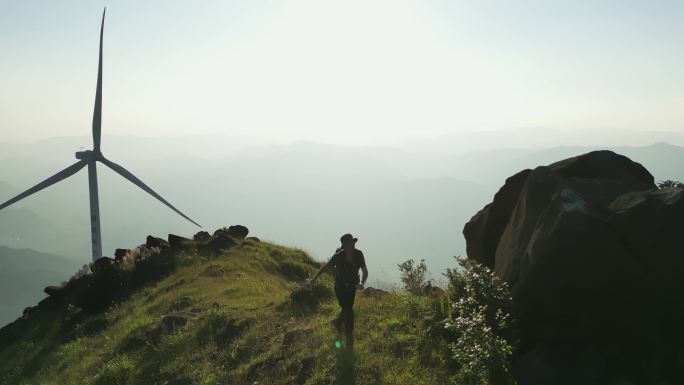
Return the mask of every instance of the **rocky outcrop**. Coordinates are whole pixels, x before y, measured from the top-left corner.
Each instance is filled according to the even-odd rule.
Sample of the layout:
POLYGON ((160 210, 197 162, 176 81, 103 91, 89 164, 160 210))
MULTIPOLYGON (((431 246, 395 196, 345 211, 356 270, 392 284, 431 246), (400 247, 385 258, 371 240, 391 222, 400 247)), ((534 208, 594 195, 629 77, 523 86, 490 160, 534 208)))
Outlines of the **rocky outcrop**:
POLYGON ((168 243, 170 248, 174 250, 182 250, 191 247, 192 243, 193 243, 191 240, 181 236, 173 234, 168 234, 168 243))
POLYGON ((155 237, 151 235, 147 235, 146 241, 145 245, 148 247, 153 248, 151 247, 158 248, 164 248, 169 247, 169 243, 165 240, 161 238, 155 237))
MULTIPOLYGON (((33 320, 57 309, 80 309, 77 314, 80 317, 87 317, 95 313, 101 312, 129 296, 141 287, 155 282, 169 275, 177 268, 178 256, 187 250, 208 256, 219 257, 223 251, 241 243, 249 232, 246 227, 238 225, 217 230, 213 236, 204 231, 197 233, 192 240, 177 235, 169 234, 169 241, 149 235, 144 243, 133 250, 125 249, 115 249, 115 259, 104 257, 90 265, 91 274, 78 274, 61 286, 48 286, 43 291, 48 295, 36 306, 26 308, 21 317, 0 329, 0 345, 16 341, 26 328, 32 327, 33 320), (129 259, 126 264, 121 263, 125 258, 129 259)), ((164 323, 169 330, 181 325, 183 316, 189 319, 206 309, 191 306, 193 302, 187 298, 180 298, 169 310, 174 311, 164 323), (173 318, 179 314, 180 319, 173 318)), ((71 329, 63 331, 65 338, 76 338, 90 327, 96 330, 107 326, 101 320, 96 324, 82 326, 77 333, 73 330, 80 321, 71 323, 71 329)), ((212 269, 208 268, 205 274, 218 277, 225 274, 226 270, 217 265, 212 269)), ((215 304, 217 310, 221 305, 215 304)))
POLYGON ((205 252, 209 254, 216 255, 222 251, 233 247, 237 245, 237 241, 224 229, 219 229, 202 245, 201 249, 205 252))
MULTIPOLYGON (((679 240, 684 231, 684 190, 675 188, 658 190, 650 173, 641 165, 611 151, 597 151, 531 170, 525 170, 509 178, 490 203, 474 216, 464 228, 468 256, 490 267, 511 286, 524 345, 530 347, 524 362, 538 362, 539 358, 559 353, 564 359, 553 358, 566 367, 580 349, 589 349, 598 356, 611 351, 625 352, 636 346, 655 346, 659 354, 643 360, 651 363, 684 355, 684 349, 673 346, 668 340, 684 344, 684 336, 677 325, 684 320, 684 311, 680 309, 684 299, 684 251, 679 240), (563 345, 563 355, 552 349, 563 345), (595 347, 595 343, 608 348, 604 351, 595 347)), ((640 351, 642 358, 649 355, 640 351)))

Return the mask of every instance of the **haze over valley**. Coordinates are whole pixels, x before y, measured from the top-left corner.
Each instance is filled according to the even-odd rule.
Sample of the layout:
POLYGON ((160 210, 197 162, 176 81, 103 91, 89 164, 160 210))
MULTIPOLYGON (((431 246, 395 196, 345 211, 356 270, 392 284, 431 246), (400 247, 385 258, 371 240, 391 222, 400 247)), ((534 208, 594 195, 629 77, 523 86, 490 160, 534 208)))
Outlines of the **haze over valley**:
MULTIPOLYGON (((596 140, 596 145, 578 135, 572 140, 567 132, 548 130, 548 135, 536 139, 526 130, 501 131, 496 136, 511 139, 468 151, 458 146, 484 136, 488 133, 455 135, 438 143, 426 140, 394 145, 335 145, 306 141, 278 144, 207 135, 173 137, 164 139, 122 136, 104 136, 108 154, 120 160, 146 183, 208 229, 243 223, 258 237, 306 249, 318 260, 327 259, 337 246, 339 234, 353 231, 360 239, 359 247, 368 255, 372 278, 386 283, 397 281, 396 265, 408 258, 424 258, 437 281, 445 268, 453 266, 453 256, 465 254, 465 244, 461 233, 464 223, 491 198, 507 177, 521 170, 601 148, 609 148, 641 163, 654 174, 656 180, 683 179, 678 166, 684 163, 684 148, 660 142, 645 146, 616 146, 619 137, 629 138, 629 132, 615 132, 611 142, 596 140), (552 145, 554 140, 575 143, 568 146, 552 145), (520 140, 521 132, 530 138, 531 146, 520 140)), ((39 193, 0 212, 0 244, 14 248, 27 248, 67 256, 81 263, 89 262, 87 179, 85 172, 39 193)), ((131 248, 143 242, 142 234, 162 236, 171 233, 189 236, 200 230, 179 218, 161 204, 122 180, 120 176, 104 168, 99 172, 104 254, 112 256, 115 248, 131 248)), ((0 143, 0 194, 8 198, 58 170, 79 147, 88 143, 88 137, 67 137, 24 143, 0 143)), ((650 138, 684 144, 683 136, 676 133, 631 133, 646 142, 650 138)))

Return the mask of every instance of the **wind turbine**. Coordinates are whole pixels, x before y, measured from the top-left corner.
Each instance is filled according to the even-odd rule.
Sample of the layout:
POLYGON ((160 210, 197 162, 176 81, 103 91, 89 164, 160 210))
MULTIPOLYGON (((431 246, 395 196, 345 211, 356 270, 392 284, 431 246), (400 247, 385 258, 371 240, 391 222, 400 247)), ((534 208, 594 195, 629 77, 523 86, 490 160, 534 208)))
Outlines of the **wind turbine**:
POLYGON ((98 75, 92 129, 94 149, 76 152, 75 156, 79 161, 0 205, 0 210, 22 199, 71 176, 88 165, 92 251, 93 262, 102 257, 101 232, 99 207, 96 163, 99 161, 160 201, 187 220, 200 227, 201 226, 177 209, 130 172, 123 167, 105 158, 100 150, 102 105, 102 53, 104 20, 106 8, 103 12, 100 37, 98 75))

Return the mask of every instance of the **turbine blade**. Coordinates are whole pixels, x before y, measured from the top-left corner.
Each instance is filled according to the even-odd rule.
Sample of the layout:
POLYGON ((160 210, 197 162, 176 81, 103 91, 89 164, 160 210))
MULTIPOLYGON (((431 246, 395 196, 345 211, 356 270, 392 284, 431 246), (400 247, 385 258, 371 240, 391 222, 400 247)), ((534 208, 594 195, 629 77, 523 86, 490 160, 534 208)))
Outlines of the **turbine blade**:
POLYGON ((60 181, 74 174, 87 165, 86 161, 81 160, 52 176, 32 187, 24 192, 20 194, 0 205, 0 210, 26 197, 35 193, 60 181))
POLYGON ((203 227, 197 223, 177 209, 162 197, 145 184, 139 179, 130 172, 121 166, 103 157, 98 160, 103 163, 114 171, 116 172, 157 199, 163 203, 174 211, 181 216, 194 224, 199 227, 203 227))
POLYGON ((103 12, 100 35, 99 52, 98 72, 95 104, 94 109, 92 130, 94 147, 95 152, 100 152, 101 130, 102 106, 102 70, 103 48, 103 32, 106 9, 106 6, 103 12))

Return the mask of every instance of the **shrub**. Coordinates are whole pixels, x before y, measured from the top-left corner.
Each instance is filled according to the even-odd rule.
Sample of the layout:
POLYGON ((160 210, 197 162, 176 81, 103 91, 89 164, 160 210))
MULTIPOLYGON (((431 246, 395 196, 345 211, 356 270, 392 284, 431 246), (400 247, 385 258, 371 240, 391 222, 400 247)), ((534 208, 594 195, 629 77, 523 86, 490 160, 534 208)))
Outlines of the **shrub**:
POLYGON ((449 344, 455 340, 455 333, 444 326, 449 325, 450 315, 450 302, 447 296, 426 297, 428 301, 426 308, 426 314, 421 320, 421 324, 418 331, 417 352, 417 356, 418 360, 422 365, 434 367, 443 367, 449 372, 455 373, 458 367, 458 363, 453 357, 449 344))
POLYGON ((512 299, 506 283, 499 279, 485 266, 473 260, 458 257, 458 263, 464 270, 448 269, 446 275, 449 280, 449 298, 451 310, 445 327, 453 333, 453 339, 448 343, 453 358, 460 364, 455 377, 455 382, 461 384, 514 384, 510 371, 510 359, 514 346, 511 336, 511 328, 512 318, 510 312, 512 305, 512 299))
POLYGON ((328 301, 334 297, 334 294, 329 284, 326 284, 320 279, 310 286, 295 284, 293 284, 293 288, 287 300, 281 306, 286 308, 295 314, 301 314, 308 313, 317 309, 323 303, 328 301))
POLYGON ((410 259, 398 265, 400 271, 401 279, 405 290, 411 294, 418 295, 422 293, 422 288, 428 281, 426 278, 428 274, 424 259, 421 259, 420 263, 416 263, 413 259, 410 259))
POLYGON ((90 274, 91 274, 91 264, 89 263, 90 264, 85 264, 70 277, 69 280, 62 282, 61 286, 63 287, 67 285, 70 282, 75 281, 90 274))
POLYGON ((133 362, 129 359, 127 355, 120 355, 105 363, 101 368, 98 374, 96 382, 97 385, 121 385, 128 384, 133 374, 135 368, 133 362))
POLYGON ((660 189, 667 188, 684 188, 684 183, 682 182, 670 180, 669 179, 667 180, 661 181, 657 184, 660 189))

